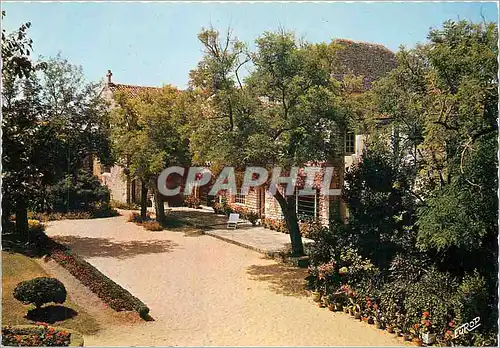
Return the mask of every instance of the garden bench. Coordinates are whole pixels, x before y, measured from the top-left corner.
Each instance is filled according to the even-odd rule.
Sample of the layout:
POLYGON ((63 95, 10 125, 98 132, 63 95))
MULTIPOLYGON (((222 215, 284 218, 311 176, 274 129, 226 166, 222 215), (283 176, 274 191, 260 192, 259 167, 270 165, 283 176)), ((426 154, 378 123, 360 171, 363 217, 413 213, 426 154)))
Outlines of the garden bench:
POLYGON ((237 225, 237 224, 239 221, 239 214, 237 213, 232 213, 229 215, 229 219, 227 223, 227 228, 231 228, 236 229, 237 225))

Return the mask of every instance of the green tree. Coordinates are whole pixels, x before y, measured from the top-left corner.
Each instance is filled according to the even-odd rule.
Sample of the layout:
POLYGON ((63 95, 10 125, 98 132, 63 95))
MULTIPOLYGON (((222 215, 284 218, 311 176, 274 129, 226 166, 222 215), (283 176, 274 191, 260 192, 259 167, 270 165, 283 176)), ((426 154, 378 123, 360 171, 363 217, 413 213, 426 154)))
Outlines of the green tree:
POLYGON ((44 69, 36 77, 39 88, 40 99, 44 109, 39 122, 38 142, 34 155, 35 162, 42 174, 40 193, 33 207, 38 210, 44 210, 52 208, 46 206, 46 199, 50 186, 59 181, 67 175, 75 175, 82 166, 84 160, 95 155, 105 164, 112 164, 113 160, 111 156, 109 139, 110 133, 107 106, 100 97, 100 86, 96 83, 89 83, 85 81, 82 68, 71 64, 60 56, 46 60, 44 69))
MULTIPOLYGON (((2 121, 2 202, 3 216, 2 223, 4 227, 9 220, 12 213, 16 214, 16 230, 20 235, 28 230, 27 211, 27 202, 35 190, 40 176, 37 168, 31 164, 33 158, 32 151, 35 147, 34 140, 37 130, 37 119, 42 111, 40 99, 36 96, 38 87, 32 78, 36 67, 29 57, 32 49, 32 40, 28 38, 27 33, 30 23, 25 23, 17 31, 9 34, 2 30, 2 121)), ((2 11, 2 18, 6 13, 2 11)))
POLYGON ((163 169, 171 165, 184 165, 190 163, 190 157, 186 140, 182 135, 182 127, 185 123, 185 111, 187 99, 183 96, 182 92, 168 85, 156 91, 145 91, 135 98, 119 92, 115 97, 119 107, 113 111, 113 130, 112 134, 115 153, 117 158, 125 158, 125 164, 128 175, 141 180, 141 217, 146 220, 146 200, 149 187, 152 191, 155 198, 156 219, 160 222, 164 222, 164 203, 156 184, 156 179, 163 169))
MULTIPOLYGON (((340 83, 331 77, 334 45, 313 45, 298 41, 291 32, 266 33, 256 40, 257 49, 255 53, 242 52, 243 44, 229 38, 229 32, 223 41, 218 32, 211 30, 202 32, 199 36, 206 49, 205 56, 191 76, 191 84, 210 96, 203 102, 201 122, 197 116, 197 133, 190 139, 196 162, 211 162, 212 167, 232 166, 242 169, 248 165, 257 165, 269 168, 279 166, 287 170, 294 166, 300 167, 309 161, 341 159, 339 140, 348 123, 349 111, 342 102, 340 83), (247 57, 251 58, 253 69, 243 85, 237 73, 239 68, 247 61, 247 57), (217 59, 219 52, 224 52, 223 59, 217 59), (204 75, 205 79, 193 78, 204 75)), ((295 199, 276 190, 275 196, 281 207, 291 238, 293 253, 304 254, 295 207, 295 199)))
POLYGON ((461 273, 479 267, 483 273, 496 274, 497 246, 495 242, 498 228, 497 175, 497 141, 498 94, 497 27, 494 23, 475 24, 465 21, 448 21, 439 29, 431 30, 428 37, 429 42, 410 50, 402 49, 398 54, 398 67, 373 89, 374 112, 390 116, 391 138, 384 137, 392 142, 393 158, 397 158, 398 166, 409 165, 411 169, 406 181, 420 208, 417 218, 418 231, 417 242, 421 249, 435 255, 442 265, 452 265, 455 271, 461 273))

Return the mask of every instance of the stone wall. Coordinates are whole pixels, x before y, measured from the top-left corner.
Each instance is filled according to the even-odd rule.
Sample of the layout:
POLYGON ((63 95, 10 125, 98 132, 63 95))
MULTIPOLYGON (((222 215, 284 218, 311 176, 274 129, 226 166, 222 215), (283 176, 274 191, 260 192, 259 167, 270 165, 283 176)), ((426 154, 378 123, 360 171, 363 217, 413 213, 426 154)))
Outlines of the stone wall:
MULTIPOLYGON (((94 157, 94 162, 93 171, 94 175, 100 180, 103 185, 107 186, 110 191, 111 200, 117 201, 122 203, 126 203, 127 199, 127 184, 125 179, 123 175, 123 169, 119 166, 113 166, 109 168, 109 172, 104 172, 104 169, 101 163, 94 157)), ((139 193, 136 197, 140 197, 140 186, 139 189, 139 193)), ((136 194, 137 192, 137 186, 136 188, 136 194)))

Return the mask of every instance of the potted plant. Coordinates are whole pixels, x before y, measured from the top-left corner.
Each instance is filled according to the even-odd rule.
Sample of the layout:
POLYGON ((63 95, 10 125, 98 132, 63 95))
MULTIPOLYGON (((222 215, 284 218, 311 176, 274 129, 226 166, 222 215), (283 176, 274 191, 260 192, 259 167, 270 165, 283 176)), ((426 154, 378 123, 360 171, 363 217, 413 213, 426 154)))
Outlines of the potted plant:
POLYGON ((382 317, 380 309, 379 310, 378 305, 375 309, 375 315, 374 319, 375 327, 378 329, 382 329, 383 325, 383 317, 382 317))
POLYGON ((423 343, 429 345, 434 343, 436 339, 436 334, 432 331, 434 331, 433 325, 431 320, 429 312, 425 311, 424 312, 422 316, 421 321, 422 329, 421 327, 422 337, 423 343))
POLYGON ((253 225, 251 226, 256 226, 257 222, 259 218, 259 216, 256 212, 250 211, 249 210, 246 214, 246 217, 248 221, 253 225))
POLYGON ((361 320, 362 319, 362 315, 361 311, 360 306, 356 304, 355 306, 354 304, 354 318, 358 320, 361 320))
POLYGON ((322 293, 318 291, 313 291, 312 293, 313 297, 313 301, 318 303, 321 302, 322 297, 322 293))
POLYGON ((395 331, 395 325, 394 320, 388 320, 388 322, 386 324, 386 331, 389 333, 394 333, 395 331))
POLYGON ((411 337, 414 344, 420 346, 423 344, 422 340, 419 335, 420 329, 420 324, 416 322, 410 330, 411 337))

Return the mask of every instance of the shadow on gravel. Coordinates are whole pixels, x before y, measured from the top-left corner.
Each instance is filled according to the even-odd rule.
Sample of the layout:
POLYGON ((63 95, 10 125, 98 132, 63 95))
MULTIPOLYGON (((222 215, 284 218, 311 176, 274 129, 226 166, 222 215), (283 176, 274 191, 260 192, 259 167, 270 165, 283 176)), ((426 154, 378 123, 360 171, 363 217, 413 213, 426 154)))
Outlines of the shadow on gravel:
POLYGON ((308 296, 305 287, 306 283, 305 278, 308 274, 306 269, 298 268, 280 264, 273 264, 271 265, 253 265, 248 268, 247 271, 252 277, 251 279, 261 281, 269 282, 271 290, 279 294, 282 294, 287 296, 302 297, 308 296))
POLYGON ((55 305, 50 305, 41 308, 29 310, 25 318, 34 321, 47 323, 52 324, 59 321, 63 321, 74 317, 79 314, 74 310, 65 306, 55 305))
POLYGON ((78 254, 83 257, 112 257, 120 259, 130 258, 137 255, 170 252, 174 250, 178 245, 177 244, 167 240, 132 241, 127 241, 115 242, 110 239, 102 238, 94 238, 74 236, 59 236, 52 238, 62 244, 69 247, 78 254))

